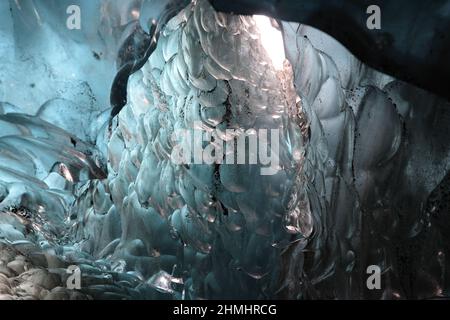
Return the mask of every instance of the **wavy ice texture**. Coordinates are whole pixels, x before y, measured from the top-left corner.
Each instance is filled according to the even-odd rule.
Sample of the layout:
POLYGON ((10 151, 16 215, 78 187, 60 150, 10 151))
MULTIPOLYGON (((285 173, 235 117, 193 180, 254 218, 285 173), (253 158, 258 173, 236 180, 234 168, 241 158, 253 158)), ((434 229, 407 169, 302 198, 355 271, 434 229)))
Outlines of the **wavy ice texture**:
MULTIPOLYGON (((108 215, 121 217, 122 232, 111 259, 125 260, 127 269, 137 270, 146 278, 162 269, 179 276, 186 275, 184 295, 190 298, 218 298, 222 297, 261 298, 273 295, 280 286, 277 267, 280 263, 280 253, 291 243, 302 241, 310 235, 314 218, 310 208, 317 207, 315 211, 319 220, 320 202, 310 177, 305 176, 304 167, 313 166, 316 161, 314 149, 306 153, 307 123, 300 101, 294 89, 290 65, 286 63, 282 72, 273 68, 270 59, 261 43, 259 30, 251 17, 228 16, 214 12, 208 2, 200 1, 189 6, 168 23, 161 34, 157 48, 143 68, 129 79, 128 103, 119 115, 109 143, 108 189, 114 205, 106 211, 108 215), (193 130, 198 123, 205 131, 219 129, 224 133, 229 128, 251 129, 277 129, 281 130, 280 163, 281 170, 274 176, 260 176, 259 165, 175 165, 170 158, 174 142, 170 139, 175 129, 193 130), (294 153, 303 160, 294 160, 294 153)), ((101 241, 91 232, 91 241, 85 244, 91 249, 101 241)), ((83 211, 91 195, 77 199, 83 211)), ((89 229, 84 228, 81 233, 86 233, 89 229)))
MULTIPOLYGON (((91 298, 102 299, 204 299, 220 298, 359 299, 435 298, 448 295, 448 244, 449 152, 447 128, 450 118, 448 104, 427 93, 365 67, 332 38, 308 26, 281 22, 287 61, 275 69, 254 18, 216 13, 206 0, 195 0, 163 27, 157 47, 143 67, 128 78, 127 103, 108 129, 107 91, 112 81, 114 65, 139 59, 140 49, 121 52, 130 40, 144 39, 148 20, 158 16, 162 6, 142 1, 104 1, 84 1, 85 11, 94 16, 76 37, 61 29, 51 9, 38 2, 15 1, 11 17, 0 20, 1 84, 0 126, 0 298, 69 299, 91 298), (177 165, 169 158, 175 145, 172 133, 181 128, 192 132, 198 126, 207 131, 220 130, 226 140, 225 128, 280 129, 279 172, 271 176, 260 175, 260 165, 201 164, 177 165), (82 269, 82 289, 76 292, 63 288, 67 276, 65 268, 74 263, 82 269), (374 263, 382 268, 382 290, 366 290, 366 268, 374 263), (23 20, 36 24, 38 42, 24 37, 23 20), (27 72, 34 86, 21 84, 20 69, 27 72), (21 87, 20 95, 6 87, 21 87), (56 90, 45 89, 44 82, 56 90), (69 57, 75 64, 64 62, 69 57)), ((10 12, 5 2, 0 3, 1 12, 10 12)), ((62 1, 55 6, 65 8, 62 1)))

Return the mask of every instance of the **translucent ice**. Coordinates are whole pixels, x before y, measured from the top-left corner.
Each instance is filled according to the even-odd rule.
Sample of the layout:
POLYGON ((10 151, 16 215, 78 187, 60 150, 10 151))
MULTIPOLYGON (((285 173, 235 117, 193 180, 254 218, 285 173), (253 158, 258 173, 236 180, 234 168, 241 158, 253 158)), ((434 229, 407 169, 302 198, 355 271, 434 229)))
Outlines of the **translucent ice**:
MULTIPOLYGON (((432 95, 367 68, 331 37, 311 27, 259 17, 230 15, 215 12, 207 0, 193 1, 162 27, 156 48, 143 66, 129 77, 126 93, 126 104, 110 122, 109 91, 116 67, 141 59, 141 39, 148 37, 148 20, 159 17, 163 7, 146 1, 81 1, 92 16, 85 28, 72 34, 57 27, 59 18, 41 2, 12 3, 12 14, 3 1, 0 23, 0 201, 0 276, 18 277, 17 287, 6 289, 10 297, 123 299, 280 298, 371 299, 424 298, 446 295, 448 288, 448 165, 449 149, 448 140, 449 106, 432 95), (267 153, 276 152, 279 159, 273 175, 261 175, 263 164, 176 163, 171 155, 179 142, 186 146, 190 138, 173 134, 206 132, 204 145, 218 145, 221 140, 230 142, 248 130, 253 138, 260 129, 279 131, 279 146, 267 138, 267 153), (68 278, 64 268, 73 263, 83 270, 83 287, 79 296, 57 288, 68 278), (367 266, 376 264, 383 270, 382 290, 371 291, 365 287, 367 266), (274 53, 263 39, 269 32, 285 44, 274 53), (24 16, 36 30, 33 40, 29 35, 24 16), (38 289, 31 288, 32 281, 40 283, 38 289), (137 41, 131 52, 124 50, 137 41)), ((222 157, 238 158, 237 149, 226 148, 222 157)))

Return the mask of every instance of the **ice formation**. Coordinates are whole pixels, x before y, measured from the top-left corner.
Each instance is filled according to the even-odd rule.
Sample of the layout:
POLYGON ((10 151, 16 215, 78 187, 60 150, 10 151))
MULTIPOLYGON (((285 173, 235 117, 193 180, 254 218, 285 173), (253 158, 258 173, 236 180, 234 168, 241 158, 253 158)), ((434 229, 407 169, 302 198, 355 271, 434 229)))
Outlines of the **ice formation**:
POLYGON ((360 299, 434 298, 448 295, 448 129, 450 106, 441 99, 364 66, 334 39, 311 27, 259 17, 231 15, 216 12, 207 0, 191 1, 161 28, 155 49, 142 66, 128 77, 125 104, 111 122, 108 91, 114 77, 111 69, 142 58, 139 50, 130 53, 118 50, 138 39, 144 41, 149 21, 138 27, 146 12, 154 13, 143 1, 103 1, 82 2, 94 11, 107 12, 74 38, 66 30, 57 32, 51 8, 42 4, 26 9, 33 2, 2 2, 0 38, 1 65, 0 78, 0 229, 0 298, 63 299, 215 299, 219 298, 360 299), (260 175, 261 164, 175 164, 170 156, 177 142, 172 133, 180 130, 222 133, 221 139, 228 141, 235 139, 225 131, 232 128, 237 136, 246 130, 277 129, 280 133, 279 149, 269 142, 268 152, 278 150, 279 162, 275 175, 260 175), (38 20, 37 45, 25 37, 15 21, 33 12, 48 19, 38 20), (380 291, 366 288, 367 266, 376 265, 382 269, 382 285, 380 291), (81 290, 66 289, 68 265, 80 266, 82 277, 81 290), (284 49, 274 53, 264 44, 268 29, 284 39, 284 49), (45 56, 57 47, 62 53, 45 56), (22 83, 28 73, 33 83, 22 83))

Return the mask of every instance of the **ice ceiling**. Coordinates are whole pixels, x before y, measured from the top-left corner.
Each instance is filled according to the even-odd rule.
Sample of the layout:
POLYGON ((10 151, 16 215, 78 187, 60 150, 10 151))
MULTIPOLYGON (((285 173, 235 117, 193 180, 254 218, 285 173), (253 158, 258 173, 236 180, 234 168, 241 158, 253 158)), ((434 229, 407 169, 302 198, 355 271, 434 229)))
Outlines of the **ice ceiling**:
POLYGON ((449 143, 450 107, 445 100, 365 66, 329 35, 309 26, 272 20, 262 16, 239 16, 216 12, 206 0, 189 1, 99 0, 65 1, 0 1, 0 299, 215 299, 219 298, 364 299, 439 298, 449 295, 449 183, 449 143), (202 130, 226 132, 228 128, 276 129, 280 131, 279 170, 275 175, 260 175, 259 164, 174 164, 170 156, 175 144, 171 136, 177 129, 192 130, 200 124, 202 130), (82 10, 81 30, 66 29, 66 8, 76 2, 82 10), (366 284, 368 266, 377 265, 382 271, 380 289, 370 291, 366 284), (77 265, 81 271, 81 289, 72 291, 66 287, 69 265, 77 265))

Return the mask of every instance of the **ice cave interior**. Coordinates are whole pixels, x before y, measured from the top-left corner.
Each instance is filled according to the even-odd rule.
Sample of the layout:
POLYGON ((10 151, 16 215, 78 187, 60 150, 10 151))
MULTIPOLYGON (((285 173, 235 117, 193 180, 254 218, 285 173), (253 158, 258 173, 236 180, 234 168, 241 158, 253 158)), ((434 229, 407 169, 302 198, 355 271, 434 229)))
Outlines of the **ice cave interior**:
MULTIPOLYGON (((212 4, 224 1, 140 0, 0 0, 0 299, 423 299, 450 296, 450 174, 450 107, 448 99, 369 66, 331 35, 310 25, 261 15, 240 15, 217 11, 212 4), (276 155, 276 164, 225 162, 227 156, 234 160, 237 152, 233 143, 243 134, 255 136, 268 131, 278 140, 265 138, 265 153, 276 155), (188 145, 197 131, 203 132, 200 144, 212 147, 212 161, 181 163, 174 161, 174 149, 188 145), (368 266, 378 266, 382 273, 380 290, 369 290, 366 284, 368 266), (66 10, 74 3, 80 10, 81 28, 68 28, 67 19, 74 13, 66 10), (81 273, 80 288, 67 287, 69 266, 76 266, 81 273)), ((242 143, 248 148, 252 137, 242 143)))

